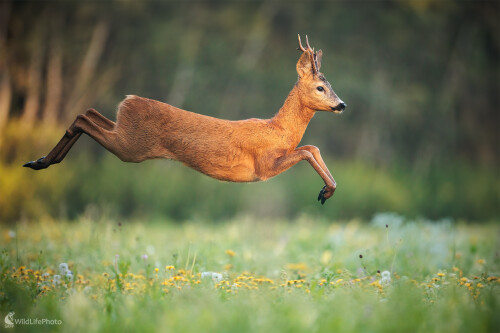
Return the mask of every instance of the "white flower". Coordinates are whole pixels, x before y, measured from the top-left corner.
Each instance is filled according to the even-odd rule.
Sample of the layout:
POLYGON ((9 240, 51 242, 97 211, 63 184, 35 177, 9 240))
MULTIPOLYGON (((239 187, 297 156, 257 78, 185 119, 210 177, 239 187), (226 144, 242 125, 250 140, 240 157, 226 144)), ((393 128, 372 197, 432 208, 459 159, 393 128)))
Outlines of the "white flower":
POLYGON ((8 233, 8 235, 11 239, 16 237, 16 232, 13 230, 9 230, 8 233))
POLYGON ((202 271, 201 276, 202 279, 207 278, 211 278, 214 282, 219 283, 223 278, 222 274, 214 272, 203 272, 202 271))
POLYGON ((53 278, 53 285, 55 286, 61 284, 60 278, 62 277, 59 275, 54 275, 53 278))
POLYGON ((59 270, 61 275, 66 275, 69 270, 68 268, 68 264, 66 263, 62 263, 60 264, 59 265, 59 270))
POLYGON ((382 277, 379 281, 379 282, 382 286, 386 286, 386 285, 390 284, 391 280, 391 273, 388 271, 384 271, 381 273, 382 277))
POLYGON ((66 277, 71 283, 73 280, 73 274, 72 272, 68 270, 66 273, 66 277))

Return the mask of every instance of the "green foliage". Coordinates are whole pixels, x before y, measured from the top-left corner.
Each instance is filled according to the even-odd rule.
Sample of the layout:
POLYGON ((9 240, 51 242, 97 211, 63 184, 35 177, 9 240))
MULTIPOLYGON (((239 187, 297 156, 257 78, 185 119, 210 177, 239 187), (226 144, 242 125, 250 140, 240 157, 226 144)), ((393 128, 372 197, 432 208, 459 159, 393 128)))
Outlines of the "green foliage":
POLYGON ((495 180, 495 170, 461 164, 435 169, 428 173, 423 173, 396 166, 389 168, 369 166, 365 163, 352 161, 327 161, 338 183, 338 188, 333 197, 322 206, 315 200, 323 184, 320 178, 306 162, 301 163, 283 174, 264 182, 245 184, 220 182, 200 174, 174 161, 150 161, 139 164, 123 163, 110 154, 97 159, 87 152, 69 158, 62 163, 37 172, 21 167, 23 162, 19 161, 13 164, 0 164, 0 220, 13 221, 22 217, 32 219, 46 215, 55 217, 62 216, 74 218, 89 210, 95 214, 110 214, 121 217, 141 216, 153 218, 160 217, 178 221, 200 217, 212 220, 220 220, 243 214, 259 217, 294 217, 307 214, 327 219, 346 218, 371 218, 377 211, 395 211, 408 216, 425 216, 435 218, 450 217, 458 219, 464 218, 482 221, 498 219, 499 182, 495 180))
POLYGON ((176 162, 163 160, 149 161, 138 164, 123 163, 109 153, 101 156, 86 149, 79 153, 74 152, 87 146, 102 149, 89 139, 82 140, 63 163, 38 172, 20 167, 32 156, 39 156, 39 151, 47 151, 63 132, 60 128, 50 129, 42 126, 25 135, 20 124, 12 123, 7 128, 3 141, 8 149, 1 150, 4 162, 0 164, 0 221, 13 221, 23 218, 35 219, 44 216, 75 218, 87 211, 93 214, 109 214, 121 217, 137 216, 166 218, 178 221, 195 218, 204 218, 216 221, 240 215, 248 215, 258 217, 295 217, 308 214, 326 219, 347 218, 370 218, 378 211, 396 211, 407 216, 413 216, 465 218, 480 221, 494 220, 498 218, 499 182, 496 171, 487 167, 473 166, 463 163, 436 166, 425 171, 406 168, 402 165, 395 165, 390 167, 372 166, 363 161, 341 160, 326 160, 338 183, 336 194, 322 206, 316 201, 316 197, 323 184, 320 178, 305 161, 283 174, 264 182, 245 184, 220 182, 200 174, 176 162))

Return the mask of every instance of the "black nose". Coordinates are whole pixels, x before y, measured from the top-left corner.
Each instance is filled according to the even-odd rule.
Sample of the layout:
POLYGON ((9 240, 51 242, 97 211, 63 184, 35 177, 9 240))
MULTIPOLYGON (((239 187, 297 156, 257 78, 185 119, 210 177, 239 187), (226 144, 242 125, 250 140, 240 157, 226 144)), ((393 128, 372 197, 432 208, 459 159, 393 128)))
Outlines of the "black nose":
POLYGON ((335 107, 332 107, 332 110, 337 111, 342 111, 346 108, 347 104, 343 102, 339 104, 335 107))

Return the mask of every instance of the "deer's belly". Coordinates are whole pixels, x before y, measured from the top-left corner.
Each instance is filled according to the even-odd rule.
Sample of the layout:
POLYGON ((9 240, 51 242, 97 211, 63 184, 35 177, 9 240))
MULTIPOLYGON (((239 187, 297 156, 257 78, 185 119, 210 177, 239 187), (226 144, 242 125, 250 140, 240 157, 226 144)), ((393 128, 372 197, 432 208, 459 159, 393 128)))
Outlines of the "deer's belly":
POLYGON ((237 182, 253 182, 261 180, 255 175, 255 171, 244 166, 236 166, 227 170, 223 170, 223 169, 205 173, 206 174, 216 179, 224 181, 237 182))
POLYGON ((224 159, 207 158, 194 161, 182 161, 188 166, 202 173, 218 180, 236 182, 253 182, 261 180, 256 174, 253 159, 249 158, 245 159, 232 160, 228 161, 224 159))

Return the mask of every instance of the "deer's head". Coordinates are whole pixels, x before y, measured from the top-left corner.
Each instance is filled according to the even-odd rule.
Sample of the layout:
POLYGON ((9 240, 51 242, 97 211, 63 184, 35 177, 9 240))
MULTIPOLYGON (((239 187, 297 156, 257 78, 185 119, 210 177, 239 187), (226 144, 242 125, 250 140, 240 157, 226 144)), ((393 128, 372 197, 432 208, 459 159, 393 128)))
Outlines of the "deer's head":
POLYGON ((321 65, 322 53, 321 49, 315 52, 310 46, 306 34, 306 44, 307 48, 304 48, 301 43, 300 35, 298 35, 299 49, 303 53, 297 63, 296 67, 299 78, 297 85, 299 92, 300 99, 303 105, 314 110, 323 111, 330 111, 340 113, 344 110, 347 105, 339 98, 333 90, 330 84, 319 70, 321 65))

